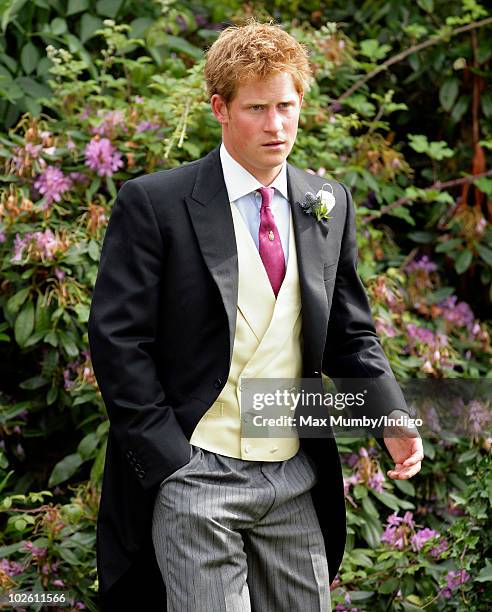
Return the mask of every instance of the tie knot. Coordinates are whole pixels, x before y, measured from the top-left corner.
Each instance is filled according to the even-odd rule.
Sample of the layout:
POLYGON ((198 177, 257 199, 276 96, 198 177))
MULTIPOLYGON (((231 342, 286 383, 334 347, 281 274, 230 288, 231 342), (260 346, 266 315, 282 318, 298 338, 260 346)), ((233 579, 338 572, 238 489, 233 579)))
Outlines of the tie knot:
POLYGON ((262 206, 268 206, 271 204, 273 197, 274 192, 274 188, 272 187, 261 187, 256 191, 259 191, 262 197, 262 206))

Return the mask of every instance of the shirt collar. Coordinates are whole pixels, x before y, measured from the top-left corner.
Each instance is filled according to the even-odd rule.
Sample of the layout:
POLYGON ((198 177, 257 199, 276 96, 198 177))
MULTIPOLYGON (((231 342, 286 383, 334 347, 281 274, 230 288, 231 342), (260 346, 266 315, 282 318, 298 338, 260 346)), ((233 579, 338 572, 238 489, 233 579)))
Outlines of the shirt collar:
MULTIPOLYGON (((228 193, 229 201, 233 202, 263 186, 256 178, 231 156, 222 141, 220 148, 220 156, 226 188, 228 193)), ((287 180, 286 171, 286 164, 285 159, 281 169, 275 180, 268 186, 276 188, 285 199, 288 200, 287 180)))

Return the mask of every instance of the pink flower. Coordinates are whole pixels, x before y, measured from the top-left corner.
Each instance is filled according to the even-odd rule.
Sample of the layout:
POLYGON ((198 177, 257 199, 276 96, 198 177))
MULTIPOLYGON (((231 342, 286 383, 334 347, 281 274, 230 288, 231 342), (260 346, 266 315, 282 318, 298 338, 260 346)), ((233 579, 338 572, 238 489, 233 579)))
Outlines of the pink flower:
POLYGON ((438 304, 443 310, 443 318, 448 321, 460 327, 465 327, 472 331, 474 320, 474 315, 469 305, 465 302, 457 302, 457 295, 451 295, 443 301, 438 304))
POLYGON ((429 257, 427 255, 423 255, 420 259, 409 262, 406 267, 408 271, 416 271, 421 270, 425 272, 429 272, 437 270, 437 266, 434 262, 430 261, 429 257))
POLYGON ((38 558, 42 558, 46 556, 47 552, 47 548, 45 547, 36 547, 32 542, 28 541, 27 541, 23 543, 23 549, 31 553, 33 557, 38 558))
POLYGON ((22 237, 17 233, 14 240, 14 254, 10 262, 17 263, 22 262, 24 255, 24 250, 28 249, 28 253, 34 255, 42 260, 50 260, 54 259, 56 252, 61 245, 51 230, 49 228, 42 232, 39 231, 31 233, 27 233, 22 237))
POLYGON ((429 552, 431 556, 437 559, 439 559, 443 553, 447 550, 448 546, 447 541, 443 538, 441 538, 437 546, 432 547, 429 552))
POLYGON ((114 110, 106 113, 103 119, 97 127, 91 127, 90 131, 93 135, 98 134, 101 136, 111 137, 116 127, 121 126, 123 131, 127 132, 126 121, 124 110, 114 110))
POLYGON ((380 471, 378 471, 369 478, 368 482, 368 486, 372 489, 380 493, 384 493, 383 483, 385 480, 384 474, 380 471))
POLYGON ((101 139, 93 139, 85 146, 85 156, 87 166, 96 171, 99 176, 110 176, 124 164, 121 159, 121 155, 106 137, 101 139))
POLYGON ((425 528, 423 529, 419 529, 416 533, 412 535, 411 540, 411 544, 414 551, 419 551, 428 540, 438 537, 441 534, 429 528, 425 528))
POLYGON ((69 190, 72 186, 72 182, 69 177, 66 177, 60 169, 54 166, 47 166, 43 173, 38 176, 34 183, 34 188, 45 197, 46 203, 43 208, 46 209, 53 201, 60 202, 62 194, 69 190))
POLYGON ((19 563, 15 561, 10 561, 7 559, 2 559, 0 562, 0 570, 4 571, 8 576, 15 576, 20 574, 24 571, 24 567, 19 563))
POLYGON ((158 123, 152 123, 151 121, 145 120, 138 123, 135 130, 137 134, 138 133, 145 131, 149 131, 158 129, 161 125, 158 123))
POLYGON ((61 269, 57 267, 54 269, 55 275, 59 280, 62 280, 65 276, 66 272, 61 269))
POLYGON ((453 595, 452 591, 459 587, 462 584, 466 582, 470 579, 470 576, 466 570, 462 569, 463 570, 456 571, 450 570, 445 577, 446 581, 446 587, 442 591, 442 596, 448 599, 453 595))

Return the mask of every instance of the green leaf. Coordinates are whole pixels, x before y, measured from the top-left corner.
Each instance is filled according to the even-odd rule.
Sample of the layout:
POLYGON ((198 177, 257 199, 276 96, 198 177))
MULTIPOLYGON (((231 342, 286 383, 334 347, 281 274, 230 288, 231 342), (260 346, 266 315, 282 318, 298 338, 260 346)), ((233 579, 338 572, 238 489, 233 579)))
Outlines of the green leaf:
POLYGON ((382 583, 380 587, 378 588, 378 592, 382 594, 388 594, 394 592, 398 588, 400 580, 396 578, 390 578, 382 583))
POLYGON ((372 490, 372 494, 380 501, 385 505, 393 510, 398 511, 399 509, 398 499, 393 495, 389 493, 372 490))
POLYGON ((21 542, 16 542, 12 544, 7 545, 0 547, 0 557, 3 558, 8 557, 22 549, 24 545, 24 541, 19 541, 21 542))
POLYGON ((479 455, 479 451, 476 449, 471 449, 462 453, 458 456, 458 463, 462 463, 470 461, 474 459, 479 455))
POLYGON ((6 307, 7 312, 12 315, 16 313, 16 312, 25 301, 29 295, 30 291, 30 287, 25 287, 12 296, 7 302, 6 307))
POLYGON ((113 19, 115 18, 123 3, 123 0, 99 0, 96 5, 97 14, 103 16, 113 19))
POLYGON ((92 15, 88 13, 84 13, 81 19, 80 24, 80 32, 79 37, 82 43, 85 44, 85 42, 91 38, 96 35, 95 30, 103 28, 103 23, 101 19, 92 15))
POLYGON ((368 514, 377 518, 379 517, 379 514, 372 500, 369 496, 365 496, 362 500, 362 506, 363 508, 368 514))
POLYGON ((401 605, 404 612, 421 612, 422 608, 422 607, 415 605, 409 601, 408 600, 409 600, 411 596, 410 595, 407 599, 407 601, 403 601, 401 605))
POLYGON ((33 98, 37 98, 50 97, 52 94, 52 90, 46 85, 37 81, 31 77, 25 76, 19 76, 15 80, 22 90, 24 94, 33 98))
POLYGON ((436 237, 436 233, 425 231, 414 231, 416 232, 411 232, 406 236, 412 241, 424 244, 430 243, 434 241, 436 237))
POLYGON ((415 488, 413 484, 407 480, 394 480, 393 483, 398 489, 407 495, 411 496, 415 496, 415 488))
POLYGON ((454 122, 458 123, 461 119, 468 108, 470 100, 470 96, 464 95, 459 98, 452 111, 451 116, 454 122))
POLYGON ((73 550, 62 545, 55 547, 60 557, 70 565, 81 565, 82 561, 77 557, 73 550))
POLYGON ((353 549, 350 553, 350 558, 352 562, 363 567, 372 567, 373 563, 372 559, 368 556, 366 551, 363 549, 353 549))
POLYGON ((19 517, 13 523, 16 530, 20 532, 24 531, 25 528, 27 524, 25 519, 21 517, 19 517))
POLYGON ((430 292, 427 296, 427 300, 426 300, 428 304, 434 304, 439 302, 445 299, 454 293, 454 287, 442 287, 433 292, 430 292))
POLYGON ((59 338, 61 342, 62 348, 66 351, 67 355, 71 357, 75 357, 79 354, 79 350, 74 340, 65 332, 59 331, 59 338))
POLYGON ((360 528, 362 537, 364 538, 371 548, 376 548, 380 544, 381 530, 379 519, 377 519, 371 516, 366 516, 364 522, 360 528))
POLYGON ((199 48, 195 46, 190 43, 185 39, 177 36, 169 35, 167 41, 168 46, 170 50, 184 53, 189 56, 197 60, 202 59, 203 51, 199 48))
POLYGON ((89 9, 89 0, 69 0, 68 7, 66 15, 68 16, 82 12, 89 9))
POLYGON ((481 244, 476 244, 476 248, 480 256, 488 265, 492 266, 492 249, 489 248, 481 244))
POLYGON ((54 386, 52 386, 49 390, 47 394, 46 399, 47 405, 52 405, 56 400, 58 396, 58 387, 54 386))
POLYGON ((354 487, 353 491, 355 499, 362 499, 368 495, 368 490, 366 486, 364 485, 358 484, 354 487))
POLYGON ((53 487, 60 483, 65 481, 75 474, 77 470, 83 462, 82 457, 76 452, 65 457, 55 465, 48 481, 48 486, 53 487))
POLYGON ((112 198, 116 198, 117 192, 114 182, 114 181, 111 176, 106 176, 106 187, 112 198))
POLYGON ((57 333, 53 330, 50 330, 44 337, 44 341, 49 344, 55 347, 59 346, 58 345, 58 337, 57 333))
POLYGON ((467 270, 471 263, 473 258, 473 255, 471 251, 466 250, 461 252, 455 261, 455 269, 458 274, 462 274, 467 270))
POLYGON ((371 598, 374 594, 374 591, 365 591, 359 590, 361 591, 349 591, 349 595, 352 602, 357 602, 364 601, 371 598))
POLYGON ((23 389, 32 390, 40 388, 47 385, 49 381, 44 378, 45 377, 40 376, 36 376, 25 380, 19 383, 19 387, 23 389))
POLYGON ((455 103, 458 94, 459 86, 459 82, 457 78, 453 77, 445 80, 441 86, 439 92, 439 97, 441 105, 444 109, 449 112, 455 103))
POLYGON ((90 310, 88 306, 83 304, 76 304, 74 308, 75 312, 77 313, 78 319, 81 323, 87 323, 89 318, 90 312, 90 310))
POLYGON ((99 190, 101 183, 101 177, 95 177, 92 182, 90 186, 86 189, 86 197, 88 203, 92 200, 94 194, 99 190))
POLYGON ((407 208, 403 206, 398 206, 400 207, 395 208, 388 212, 389 215, 401 218, 407 221, 410 225, 415 226, 415 221, 407 208))
POLYGON ((30 41, 23 46, 20 57, 21 64, 26 74, 31 74, 36 67, 38 62, 40 58, 40 54, 38 48, 30 41))
POLYGON ((492 94, 489 92, 484 92, 486 93, 482 94, 480 99, 482 110, 486 118, 488 119, 492 118, 492 94))
POLYGON ((462 245, 462 238, 454 238, 452 239, 446 240, 438 244, 435 248, 435 252, 442 252, 446 253, 455 249, 462 245))
POLYGON ((51 321, 48 307, 43 304, 43 299, 39 298, 36 303, 35 324, 35 331, 44 333, 50 329, 51 325, 51 321))
POLYGON ((77 452, 86 460, 91 457, 94 451, 97 447, 99 441, 97 436, 96 436, 95 432, 91 432, 84 437, 80 442, 77 448, 77 452))
POLYGON ((434 9, 434 4, 433 0, 417 0, 418 5, 426 12, 428 13, 432 13, 434 9))
POLYGON ((384 58, 391 49, 389 45, 385 44, 381 45, 377 39, 367 39, 361 41, 360 46, 360 53, 375 62, 384 58))
POLYGON ((485 560, 486 564, 480 571, 478 575, 475 579, 475 581, 480 582, 492 581, 492 559, 487 559, 485 560))
POLYGON ((59 17, 57 17, 52 20, 50 27, 52 33, 57 36, 61 36, 61 35, 66 33, 68 28, 65 20, 59 17))
POLYGON ((23 307, 15 321, 14 328, 15 339, 19 346, 23 347, 25 343, 33 331, 34 327, 34 305, 32 301, 28 301, 23 307))
POLYGON ((27 1, 28 0, 14 0, 6 4, 3 2, 1 7, 2 19, 2 31, 4 34, 7 28, 8 24, 14 21, 19 12, 27 1))
POLYGON ((91 239, 89 242, 88 247, 88 253, 90 257, 93 261, 98 262, 100 258, 100 246, 96 241, 91 239))
POLYGON ((434 444, 429 440, 426 438, 422 438, 422 442, 425 456, 431 461, 435 458, 435 453, 436 453, 434 444))
POLYGON ((93 465, 91 469, 90 478, 91 482, 99 483, 101 481, 103 473, 106 451, 107 442, 106 439, 99 449, 95 460, 93 465))

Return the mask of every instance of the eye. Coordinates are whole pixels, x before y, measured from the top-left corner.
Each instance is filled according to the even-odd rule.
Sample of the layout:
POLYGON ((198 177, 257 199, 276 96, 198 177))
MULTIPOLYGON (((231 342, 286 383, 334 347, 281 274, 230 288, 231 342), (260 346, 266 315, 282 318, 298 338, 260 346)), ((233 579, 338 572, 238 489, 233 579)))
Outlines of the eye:
POLYGON ((261 105, 252 105, 251 108, 254 109, 261 109, 264 107, 261 105))
POLYGON ((279 106, 283 106, 285 108, 289 107, 293 104, 290 102, 284 102, 279 104, 281 105, 279 106))

